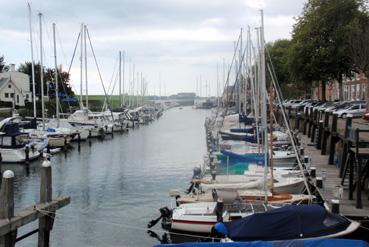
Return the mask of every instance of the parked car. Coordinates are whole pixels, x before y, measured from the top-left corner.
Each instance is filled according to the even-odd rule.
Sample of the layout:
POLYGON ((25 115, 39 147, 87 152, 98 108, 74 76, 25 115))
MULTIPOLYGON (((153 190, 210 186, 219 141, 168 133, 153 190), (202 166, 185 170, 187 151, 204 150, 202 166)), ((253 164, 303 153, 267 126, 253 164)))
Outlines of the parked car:
POLYGON ((358 117, 362 116, 362 114, 366 112, 366 105, 363 103, 358 103, 360 104, 355 103, 344 109, 341 109, 333 112, 333 113, 338 115, 338 117, 342 117, 343 118, 347 116, 349 114, 353 116, 354 117, 358 117))
POLYGON ((367 112, 363 114, 362 118, 369 121, 369 112, 367 112))
POLYGON ((344 109, 350 106, 351 104, 350 102, 346 101, 341 102, 340 100, 340 102, 336 102, 330 106, 325 109, 325 112, 332 112, 342 109, 344 109))

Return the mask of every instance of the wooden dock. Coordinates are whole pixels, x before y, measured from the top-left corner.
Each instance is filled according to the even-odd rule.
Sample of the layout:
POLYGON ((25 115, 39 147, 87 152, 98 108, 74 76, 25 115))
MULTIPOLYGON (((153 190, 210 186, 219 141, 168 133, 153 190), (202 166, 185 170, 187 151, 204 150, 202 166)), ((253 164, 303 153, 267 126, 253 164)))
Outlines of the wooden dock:
MULTIPOLYGON (((323 179, 323 187, 320 192, 329 206, 332 206, 332 200, 339 200, 339 210, 343 215, 368 219, 369 217, 369 122, 359 118, 352 118, 350 115, 345 118, 339 118, 334 114, 316 110, 310 107, 304 111, 293 110, 290 108, 286 110, 291 127, 299 132, 301 144, 304 148, 305 155, 308 155, 311 159, 311 166, 316 167, 316 176, 323 179)), ((283 125, 279 108, 275 112, 277 121, 283 125)))

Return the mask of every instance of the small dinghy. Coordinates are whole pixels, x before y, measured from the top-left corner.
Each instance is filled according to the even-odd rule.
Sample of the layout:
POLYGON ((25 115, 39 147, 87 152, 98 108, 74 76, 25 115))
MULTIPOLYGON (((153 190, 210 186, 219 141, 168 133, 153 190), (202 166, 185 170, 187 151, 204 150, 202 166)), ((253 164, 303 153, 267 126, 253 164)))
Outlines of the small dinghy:
POLYGON ((217 223, 215 227, 216 232, 225 236, 234 241, 244 241, 265 240, 269 241, 301 239, 342 237, 351 234, 359 228, 360 223, 348 219, 339 215, 330 213, 324 208, 318 205, 291 205, 276 209, 263 213, 256 213, 244 218, 235 220, 231 222, 217 223))

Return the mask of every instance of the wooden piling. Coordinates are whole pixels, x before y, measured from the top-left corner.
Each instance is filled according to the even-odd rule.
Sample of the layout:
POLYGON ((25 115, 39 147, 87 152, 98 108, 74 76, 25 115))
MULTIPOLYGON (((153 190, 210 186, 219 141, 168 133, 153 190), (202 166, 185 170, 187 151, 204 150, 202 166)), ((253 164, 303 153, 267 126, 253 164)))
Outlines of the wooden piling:
MULTIPOLYGON (((2 180, 2 184, 0 192, 0 219, 8 220, 12 218, 14 215, 14 174, 12 171, 8 170, 3 173, 2 180)), ((17 230, 15 230, 8 232, 8 233, 1 236, 0 237, 0 246, 9 247, 15 246, 15 242, 17 234, 17 230)))
POLYGON ((337 131, 337 126, 338 116, 337 114, 333 114, 332 121, 332 123, 330 131, 330 141, 329 150, 330 148, 328 164, 333 165, 334 162, 335 146, 336 145, 338 136, 337 131))
POLYGON ((350 144, 348 139, 349 135, 349 129, 351 128, 352 124, 352 118, 351 116, 347 116, 346 121, 345 129, 344 134, 343 145, 343 149, 341 159, 340 170, 339 177, 342 178, 344 169, 344 164, 342 163, 346 161, 349 148, 350 144))
POLYGON ((321 142, 321 154, 324 155, 326 154, 327 145, 328 141, 329 133, 329 121, 330 113, 326 112, 324 112, 323 129, 322 137, 321 142))
MULTIPOLYGON (((48 203, 52 201, 52 181, 51 164, 49 160, 45 160, 42 165, 41 171, 41 175, 40 198, 40 203, 48 203)), ((50 231, 52 230, 55 214, 54 212, 49 212, 39 219, 38 244, 39 247, 45 247, 49 246, 50 242, 50 231)))

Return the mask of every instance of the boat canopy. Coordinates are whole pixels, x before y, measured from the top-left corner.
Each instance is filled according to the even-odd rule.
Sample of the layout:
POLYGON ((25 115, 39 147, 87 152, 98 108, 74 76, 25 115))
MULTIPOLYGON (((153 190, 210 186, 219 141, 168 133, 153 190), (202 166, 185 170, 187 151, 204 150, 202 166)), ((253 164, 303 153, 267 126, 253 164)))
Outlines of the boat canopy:
POLYGON ((361 240, 339 239, 330 239, 329 238, 325 239, 298 240, 277 241, 271 242, 264 241, 242 242, 209 243, 193 243, 171 244, 164 244, 156 245, 153 247, 332 247, 330 246, 339 247, 369 247, 369 244, 366 242, 361 240))
POLYGON ((235 241, 269 240, 281 240, 305 238, 311 238, 325 236, 338 233, 347 229, 351 222, 347 219, 339 215, 333 214, 329 212, 324 208, 318 205, 291 205, 276 209, 263 213, 256 213, 250 216, 229 222, 221 223, 216 224, 215 229, 224 223, 227 232, 221 232, 225 229, 220 229, 220 232, 235 241))

